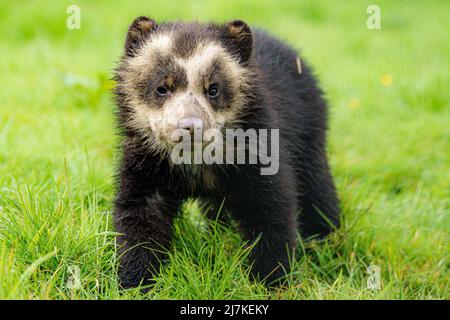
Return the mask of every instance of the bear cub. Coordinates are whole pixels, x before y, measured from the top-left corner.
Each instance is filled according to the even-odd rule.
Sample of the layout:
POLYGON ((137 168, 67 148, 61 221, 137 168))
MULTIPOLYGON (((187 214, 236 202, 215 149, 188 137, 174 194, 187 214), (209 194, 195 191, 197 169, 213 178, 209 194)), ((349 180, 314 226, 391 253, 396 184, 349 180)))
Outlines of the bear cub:
POLYGON ((225 24, 186 22, 168 22, 158 24, 148 17, 139 17, 130 25, 126 38, 124 52, 115 73, 116 86, 117 122, 122 137, 120 166, 118 170, 118 190, 114 205, 114 226, 119 235, 117 239, 120 258, 119 275, 121 285, 126 288, 149 284, 170 246, 174 220, 183 202, 189 198, 197 198, 209 205, 213 217, 222 206, 221 214, 230 214, 238 224, 244 238, 249 243, 255 243, 250 255, 253 276, 269 285, 279 283, 289 268, 298 232, 302 239, 322 238, 339 226, 339 205, 326 154, 327 106, 312 72, 292 48, 261 30, 249 27, 244 21, 235 20, 225 24), (181 143, 184 160, 191 160, 194 153, 192 141, 202 152, 211 146, 218 147, 211 155, 216 161, 182 162, 174 155, 181 143), (252 160, 263 158, 260 152, 265 150, 263 137, 268 143, 274 171, 264 173, 268 163, 252 160), (228 137, 228 132, 235 132, 232 142, 238 140, 237 147, 220 137, 228 137), (213 132, 214 139, 197 135, 198 130, 213 132), (243 154, 236 164, 227 162, 243 154), (227 150, 226 162, 220 151, 227 150), (256 145, 254 139, 258 133, 261 137, 256 145), (245 133, 241 140, 237 133, 245 133))

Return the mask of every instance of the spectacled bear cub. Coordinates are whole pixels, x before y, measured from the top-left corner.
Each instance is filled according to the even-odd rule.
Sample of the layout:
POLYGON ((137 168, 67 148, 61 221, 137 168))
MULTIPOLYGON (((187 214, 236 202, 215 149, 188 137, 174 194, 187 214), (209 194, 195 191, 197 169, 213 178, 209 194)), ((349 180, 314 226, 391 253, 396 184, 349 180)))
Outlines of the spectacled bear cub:
POLYGON ((138 17, 130 26, 126 37, 124 53, 115 74, 117 85, 115 91, 119 129, 122 133, 122 157, 118 175, 119 185, 114 211, 114 224, 117 232, 120 258, 119 274, 121 285, 126 288, 151 283, 153 273, 159 270, 159 265, 170 247, 174 219, 182 203, 188 198, 203 199, 214 208, 224 207, 238 223, 245 239, 255 244, 250 255, 253 276, 268 284, 277 283, 289 268, 289 259, 296 244, 297 230, 302 238, 323 237, 339 226, 339 204, 325 152, 327 107, 321 91, 308 66, 299 60, 297 53, 287 45, 264 32, 238 20, 225 24, 172 22, 158 24, 148 17, 138 17), (208 164, 178 165, 173 163, 170 154, 177 142, 170 137, 177 128, 189 132, 198 126, 223 131, 230 128, 253 129, 279 129, 279 168, 275 175, 261 175, 262 164, 208 164))

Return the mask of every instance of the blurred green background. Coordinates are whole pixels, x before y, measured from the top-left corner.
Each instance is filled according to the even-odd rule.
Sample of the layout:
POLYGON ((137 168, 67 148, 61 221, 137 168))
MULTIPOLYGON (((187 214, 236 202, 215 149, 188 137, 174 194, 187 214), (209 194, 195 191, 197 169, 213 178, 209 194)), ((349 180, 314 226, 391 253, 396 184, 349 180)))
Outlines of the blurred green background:
POLYGON ((450 161, 450 90, 450 43, 448 39, 450 5, 448 1, 228 1, 1 1, 0 9, 0 298, 32 298, 55 299, 78 298, 215 298, 358 299, 385 298, 394 299, 449 299, 450 161), (300 56, 314 66, 330 105, 329 156, 344 210, 343 226, 325 245, 315 247, 295 265, 286 287, 271 292, 247 279, 246 254, 235 231, 221 226, 206 226, 195 203, 186 204, 185 214, 177 223, 172 260, 157 277, 156 286, 146 297, 135 290, 120 291, 115 277, 116 263, 110 213, 114 191, 113 174, 117 156, 111 89, 114 84, 109 80, 121 52, 127 26, 138 15, 147 15, 159 21, 176 19, 224 22, 236 18, 266 29, 301 51, 300 56), (368 30, 366 9, 372 3, 381 8, 381 30, 368 30), (73 3, 81 9, 81 29, 72 31, 66 27, 67 9, 73 3), (377 290, 367 289, 367 268, 375 264, 381 269, 381 287, 377 290))

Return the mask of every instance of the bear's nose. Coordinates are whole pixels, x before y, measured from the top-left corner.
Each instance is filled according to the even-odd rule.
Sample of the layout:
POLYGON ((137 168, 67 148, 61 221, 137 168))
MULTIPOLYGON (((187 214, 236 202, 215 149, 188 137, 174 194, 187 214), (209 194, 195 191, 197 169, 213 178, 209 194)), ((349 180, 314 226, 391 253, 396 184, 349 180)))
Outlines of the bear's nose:
POLYGON ((202 130, 203 128, 203 123, 202 119, 194 117, 187 117, 189 118, 184 118, 180 120, 178 124, 178 128, 181 129, 189 130, 191 134, 194 134, 194 131, 197 130, 202 130))

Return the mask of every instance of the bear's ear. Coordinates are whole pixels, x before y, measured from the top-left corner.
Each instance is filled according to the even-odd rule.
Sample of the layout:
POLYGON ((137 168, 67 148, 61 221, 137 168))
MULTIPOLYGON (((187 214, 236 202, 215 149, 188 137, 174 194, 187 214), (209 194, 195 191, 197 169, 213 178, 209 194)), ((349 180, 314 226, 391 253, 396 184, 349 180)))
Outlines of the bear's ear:
POLYGON ((224 25, 225 31, 225 42, 227 46, 233 54, 236 54, 239 58, 240 62, 245 64, 251 56, 253 42, 252 38, 252 34, 250 28, 244 21, 238 20, 234 20, 224 25))
POLYGON ((128 30, 125 43, 125 54, 129 56, 134 56, 136 53, 136 51, 142 44, 149 35, 157 29, 157 25, 155 21, 149 18, 144 16, 139 16, 141 17, 136 18, 130 26, 128 30))

